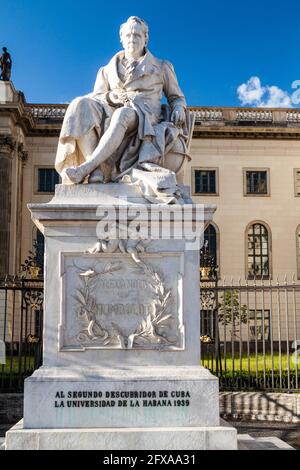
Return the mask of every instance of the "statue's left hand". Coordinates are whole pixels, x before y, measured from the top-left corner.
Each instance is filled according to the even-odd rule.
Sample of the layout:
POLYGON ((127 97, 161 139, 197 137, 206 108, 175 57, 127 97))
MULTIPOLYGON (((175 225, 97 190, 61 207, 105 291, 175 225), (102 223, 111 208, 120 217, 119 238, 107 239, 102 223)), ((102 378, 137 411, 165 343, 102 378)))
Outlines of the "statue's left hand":
POLYGON ((182 127, 185 121, 185 111, 183 107, 179 105, 178 105, 174 107, 174 108, 171 115, 171 121, 178 127, 182 127))

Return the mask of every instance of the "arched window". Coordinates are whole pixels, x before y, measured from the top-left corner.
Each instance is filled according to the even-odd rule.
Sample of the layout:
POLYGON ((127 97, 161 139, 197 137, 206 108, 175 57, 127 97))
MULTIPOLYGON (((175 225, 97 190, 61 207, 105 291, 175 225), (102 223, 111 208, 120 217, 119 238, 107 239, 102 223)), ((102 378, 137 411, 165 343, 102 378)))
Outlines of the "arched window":
POLYGON ((269 231, 267 227, 263 224, 259 222, 256 222, 247 227, 247 275, 248 279, 268 279, 270 276, 270 240, 269 231))
POLYGON ((36 260, 36 262, 37 266, 41 268, 41 274, 43 271, 44 267, 44 263, 45 241, 44 236, 40 231, 40 230, 35 227, 33 227, 32 232, 32 250, 34 253, 36 260))
POLYGON ((208 254, 212 257, 214 258, 214 262, 217 266, 217 233, 215 227, 211 224, 209 224, 204 233, 204 245, 206 242, 208 249, 208 254))
MULTIPOLYGON (((200 266, 201 280, 205 282, 208 280, 214 280, 214 276, 219 274, 210 269, 218 265, 218 244, 219 234, 217 226, 210 222, 204 233, 204 243, 200 253, 200 266), (201 268, 205 268, 203 273, 201 268), (209 268, 208 272, 204 271, 209 268)), ((211 291, 201 290, 201 300, 200 323, 200 336, 208 336, 214 339, 216 328, 216 308, 211 298, 211 291)))
POLYGON ((44 264, 44 253, 45 249, 44 244, 45 240, 44 239, 44 235, 38 230, 37 229, 36 244, 36 251, 37 265, 42 268, 41 269, 43 272, 44 264))

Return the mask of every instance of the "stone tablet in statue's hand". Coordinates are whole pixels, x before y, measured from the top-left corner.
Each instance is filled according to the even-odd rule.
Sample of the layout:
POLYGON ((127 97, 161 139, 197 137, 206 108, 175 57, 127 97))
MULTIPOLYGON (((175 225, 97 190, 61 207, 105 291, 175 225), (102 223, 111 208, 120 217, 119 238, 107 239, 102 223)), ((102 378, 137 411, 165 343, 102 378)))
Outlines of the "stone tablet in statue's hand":
POLYGON ((171 114, 171 121, 178 127, 182 127, 185 121, 185 111, 184 107, 180 106, 181 105, 176 105, 173 110, 171 114))

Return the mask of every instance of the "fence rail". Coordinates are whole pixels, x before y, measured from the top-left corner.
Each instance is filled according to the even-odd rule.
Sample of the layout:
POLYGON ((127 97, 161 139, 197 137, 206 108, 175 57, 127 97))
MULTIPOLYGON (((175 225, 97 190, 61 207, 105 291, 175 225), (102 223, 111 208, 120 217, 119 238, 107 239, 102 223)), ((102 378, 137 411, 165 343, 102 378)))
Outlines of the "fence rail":
POLYGON ((282 282, 277 281, 267 281, 231 282, 229 286, 224 282, 201 282, 201 319, 200 323, 201 353, 201 361, 204 366, 209 368, 220 380, 220 388, 224 390, 243 389, 248 390, 299 391, 300 335, 300 285, 286 279, 282 282))

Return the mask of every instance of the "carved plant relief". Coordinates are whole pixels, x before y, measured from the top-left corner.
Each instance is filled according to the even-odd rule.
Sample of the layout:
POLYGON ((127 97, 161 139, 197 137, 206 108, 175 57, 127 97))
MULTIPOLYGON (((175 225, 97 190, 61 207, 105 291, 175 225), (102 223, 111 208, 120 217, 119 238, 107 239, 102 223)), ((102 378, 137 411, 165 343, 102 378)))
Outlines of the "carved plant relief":
POLYGON ((77 309, 76 313, 82 327, 76 338, 77 342, 85 348, 94 344, 101 348, 136 349, 140 348, 163 349, 178 345, 178 321, 174 316, 174 301, 171 289, 167 287, 162 273, 139 256, 144 250, 143 241, 119 240, 104 241, 98 240, 97 244, 89 252, 95 253, 104 252, 108 253, 121 252, 115 260, 110 260, 104 263, 102 257, 95 261, 93 266, 89 267, 74 263, 78 277, 80 281, 80 286, 73 295, 77 309), (112 293, 108 301, 107 293, 110 289, 112 293))

